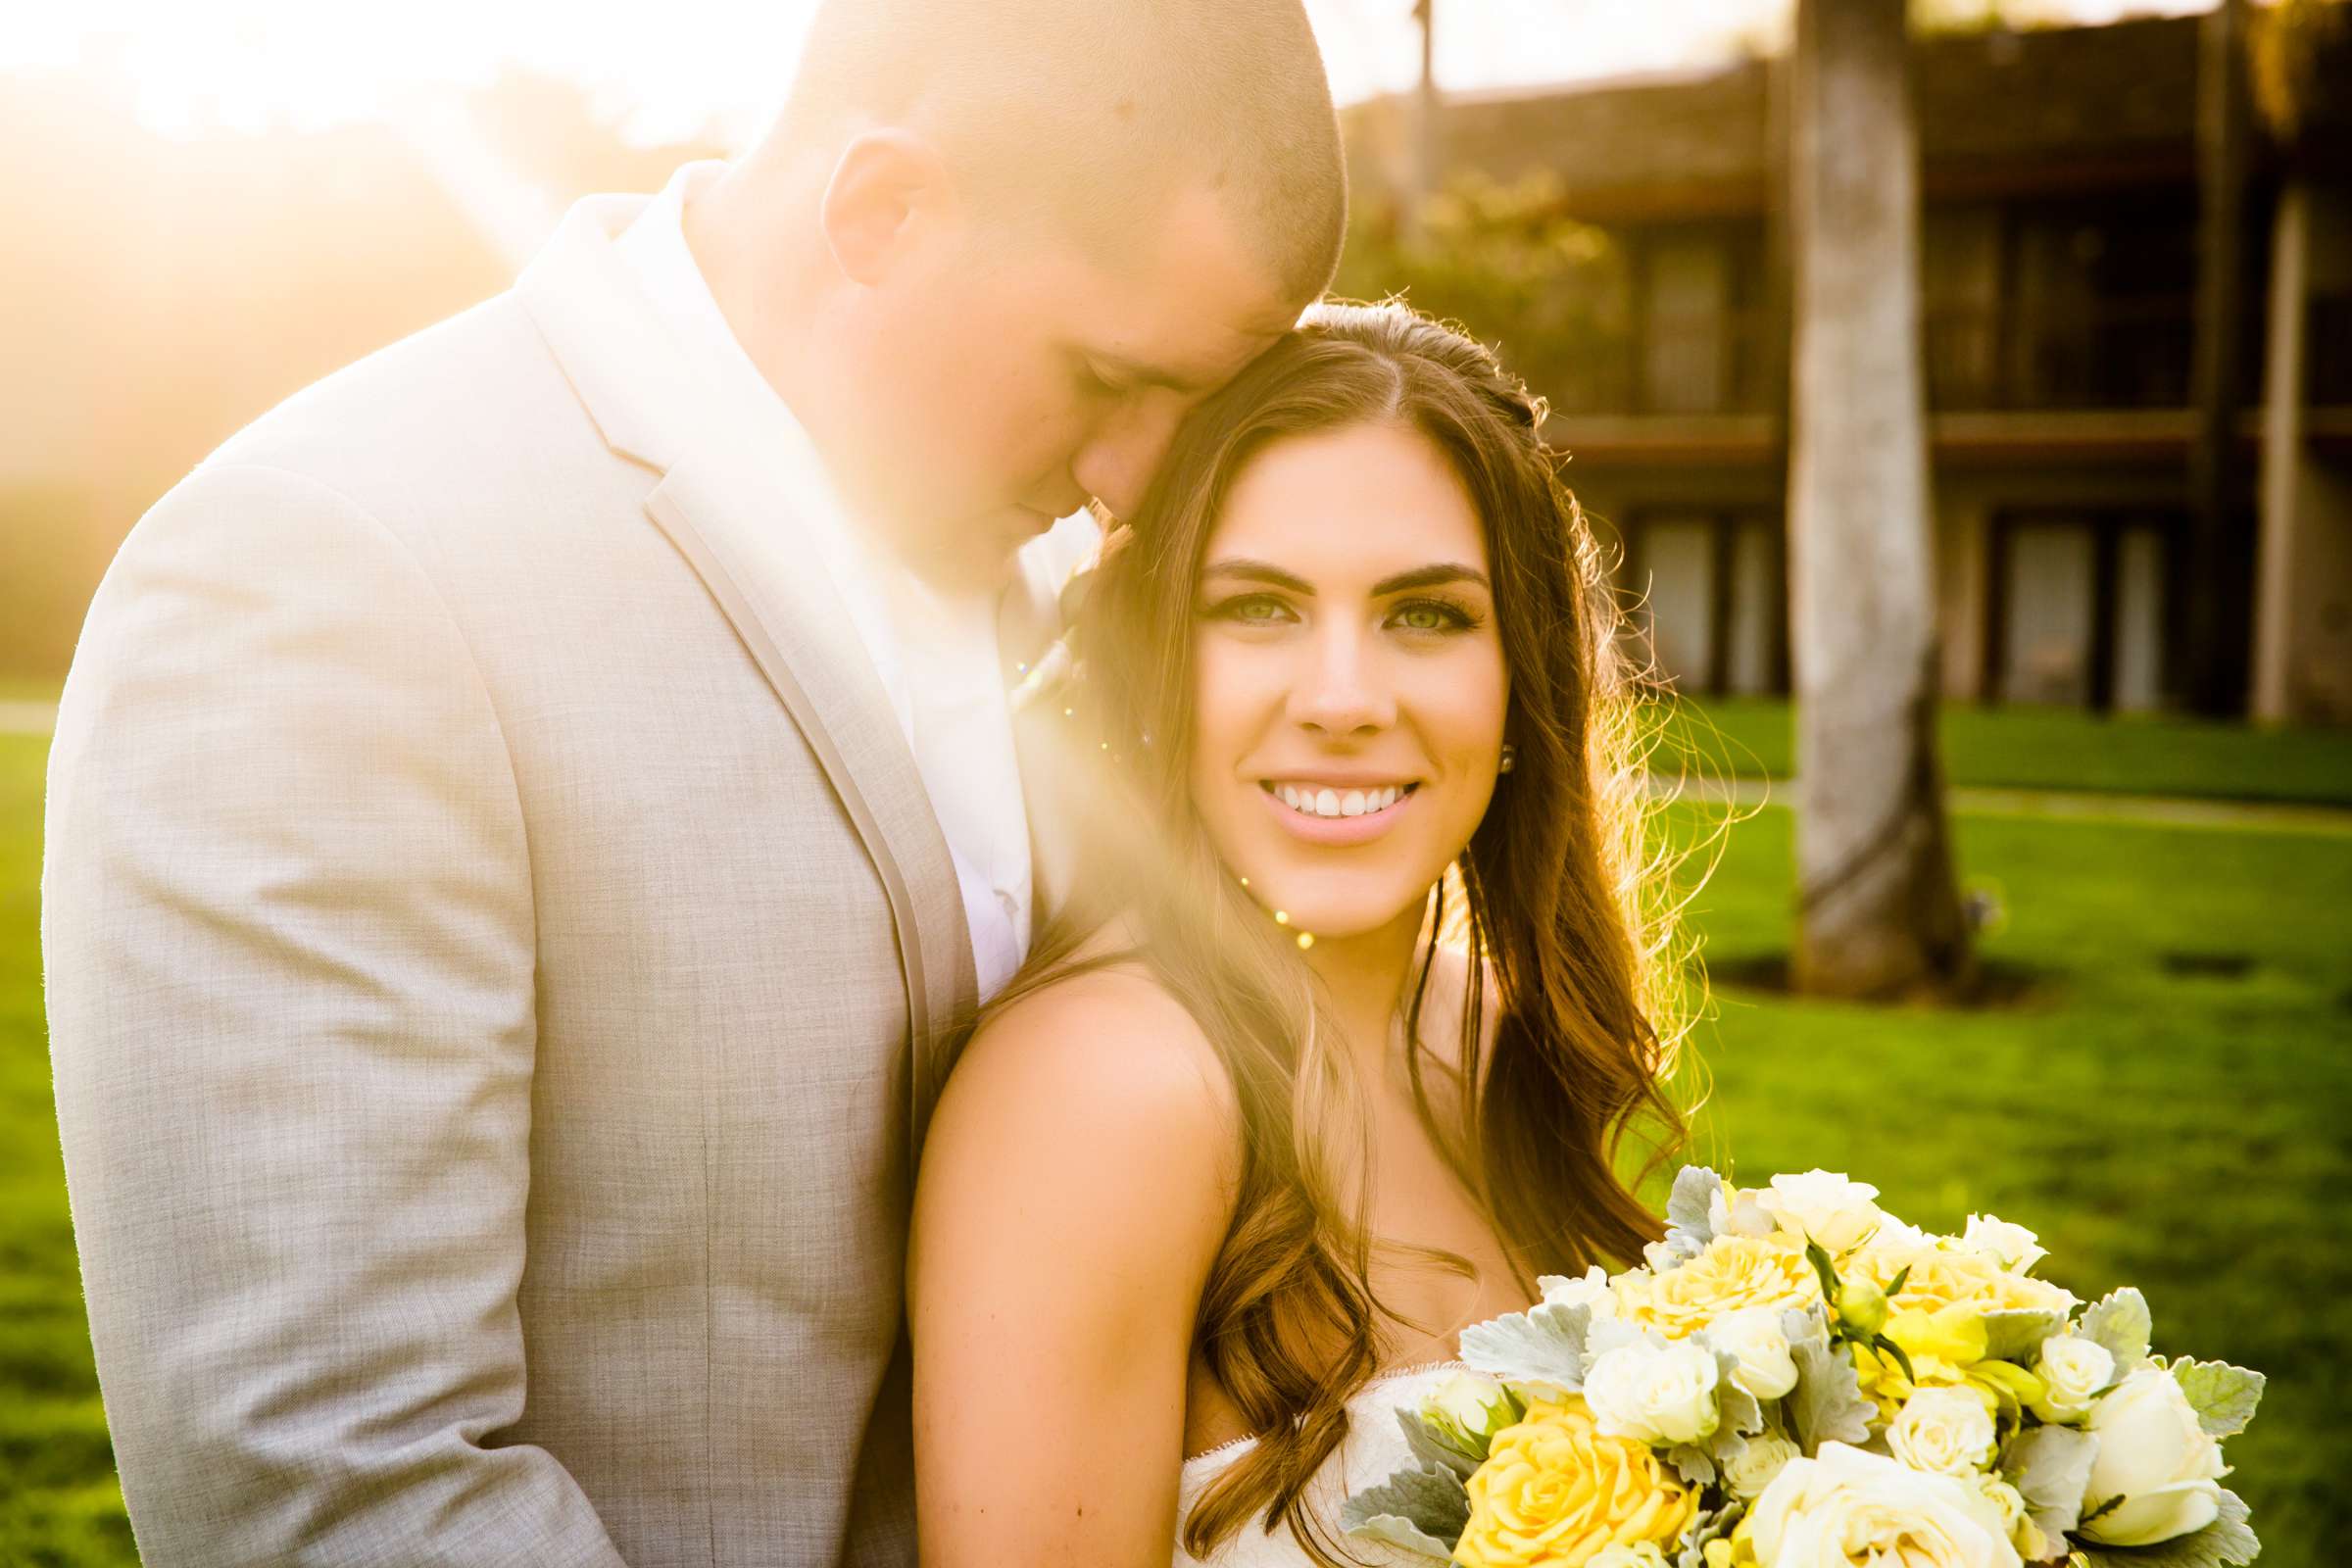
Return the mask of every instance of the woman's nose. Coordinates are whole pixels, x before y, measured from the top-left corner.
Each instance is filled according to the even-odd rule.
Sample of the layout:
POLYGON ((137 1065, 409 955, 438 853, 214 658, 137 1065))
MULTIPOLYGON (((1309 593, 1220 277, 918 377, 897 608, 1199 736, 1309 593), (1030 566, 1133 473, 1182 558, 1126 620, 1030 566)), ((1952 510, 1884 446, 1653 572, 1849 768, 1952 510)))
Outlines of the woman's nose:
POLYGON ((1395 721, 1395 699, 1382 677, 1378 661, 1358 627, 1326 625, 1317 636, 1292 694, 1293 720, 1331 739, 1375 734, 1395 721))

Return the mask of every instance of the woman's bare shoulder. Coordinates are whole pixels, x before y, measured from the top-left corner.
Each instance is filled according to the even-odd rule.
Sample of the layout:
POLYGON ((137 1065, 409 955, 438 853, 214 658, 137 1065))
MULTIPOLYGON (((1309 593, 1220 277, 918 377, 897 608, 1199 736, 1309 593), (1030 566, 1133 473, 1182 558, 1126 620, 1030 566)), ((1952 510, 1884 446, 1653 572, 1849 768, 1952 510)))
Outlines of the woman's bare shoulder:
POLYGON ((1125 957, 1114 939, 1079 949, 1078 965, 996 1010, 977 1031, 952 1073, 939 1114, 949 1131, 981 1120, 1001 1138, 1054 1137, 1069 1152, 1116 1162, 1143 1150, 1172 1179, 1209 1175, 1221 1189, 1232 1182, 1239 1146, 1239 1104, 1222 1059, 1196 1019, 1141 961, 1125 957))

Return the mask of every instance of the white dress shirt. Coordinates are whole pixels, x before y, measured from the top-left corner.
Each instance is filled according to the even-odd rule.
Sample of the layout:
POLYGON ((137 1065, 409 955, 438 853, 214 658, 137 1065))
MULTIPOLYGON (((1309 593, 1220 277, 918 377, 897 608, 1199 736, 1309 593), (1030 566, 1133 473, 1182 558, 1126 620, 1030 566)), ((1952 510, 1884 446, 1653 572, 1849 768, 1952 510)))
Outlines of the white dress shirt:
POLYGON ((616 244, 709 392, 714 438, 745 441, 790 474, 799 515, 777 521, 778 568, 805 570, 812 555, 833 584, 901 723, 954 861, 969 928, 980 996, 994 995, 1018 967, 1028 950, 1032 897, 1030 842, 998 641, 999 591, 956 596, 935 591, 882 552, 871 531, 851 515, 803 426, 738 343, 696 262, 682 229, 685 205, 726 170, 719 162, 686 165, 616 244))

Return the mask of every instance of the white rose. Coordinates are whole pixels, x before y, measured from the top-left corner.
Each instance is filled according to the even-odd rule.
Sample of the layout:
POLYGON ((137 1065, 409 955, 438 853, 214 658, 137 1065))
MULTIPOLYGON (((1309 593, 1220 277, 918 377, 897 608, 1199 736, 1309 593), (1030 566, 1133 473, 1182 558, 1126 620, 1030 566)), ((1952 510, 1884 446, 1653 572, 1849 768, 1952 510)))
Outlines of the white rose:
POLYGON ((1725 1465, 1724 1483, 1739 1497, 1752 1499, 1760 1495, 1787 1463, 1801 1456, 1801 1451, 1792 1441, 1777 1433, 1767 1432, 1747 1439, 1741 1452, 1725 1465))
POLYGON ((2115 1368, 2113 1355, 2102 1345, 2072 1335, 2055 1335, 2043 1340, 2034 1373, 2043 1386, 2043 1396, 2032 1402, 2033 1411, 2047 1424, 2069 1424, 2081 1421, 2092 1408, 2098 1394, 2113 1379, 2115 1368))
POLYGON ((2201 1429, 2198 1417, 2169 1370, 2145 1366, 2132 1373, 2092 1407, 2087 1429, 2100 1440, 2086 1489, 2082 1537, 2110 1545, 2140 1545, 2164 1541, 2204 1528, 2218 1516, 2219 1477, 2227 1473, 2218 1443, 2201 1429), (2124 1500, 2095 1519, 2089 1517, 2120 1496, 2124 1500))
POLYGON ((1433 1390, 1423 1401, 1422 1416, 1467 1446, 1480 1447, 1511 1420, 1511 1408, 1500 1382, 1483 1373, 1467 1372, 1453 1376, 1433 1390))
POLYGON ((1756 1192, 1756 1201, 1777 1219, 1784 1230, 1815 1242, 1837 1258, 1870 1239, 1887 1218, 1874 1201, 1879 1190, 1870 1184, 1855 1182, 1840 1174, 1818 1169, 1801 1175, 1776 1175, 1767 1189, 1756 1192))
POLYGON ((1701 1344, 1684 1340, 1667 1346, 1644 1342, 1620 1347, 1599 1356, 1586 1372, 1584 1396, 1600 1432, 1648 1444, 1675 1445, 1694 1443, 1714 1433, 1719 1419, 1717 1396, 1718 1368, 1714 1352, 1701 1344))
POLYGON ((1982 1482, 1983 1493, 1997 1510, 2010 1542, 2027 1561, 2035 1562, 2047 1557, 2055 1550, 2032 1520, 2030 1508, 2023 1495, 2014 1485, 1997 1477, 1987 1476, 1982 1482))
POLYGON ((1967 1247, 1994 1259, 2005 1272, 2028 1273, 2047 1252, 2037 1242, 2035 1234, 2025 1227, 1990 1216, 1970 1214, 1962 1240, 1967 1247))
POLYGON ((2023 1568, 2020 1556, 2008 1538, 1997 1505, 1975 1487, 1956 1478, 1912 1470, 1895 1461, 1837 1443, 1827 1443, 1814 1459, 1791 1459, 1759 1498, 1746 1519, 1758 1559, 1777 1568, 1846 1568, 1861 1562, 1902 1563, 1905 1568, 2023 1568))
POLYGON ((1934 1387, 1915 1390, 1886 1431, 1886 1442, 1895 1458, 1913 1469, 1954 1476, 1972 1476, 1985 1469, 1993 1458, 1997 1441, 1994 1421, 1984 1400, 1974 1392, 1964 1387, 1934 1387))
POLYGON ((1545 1305, 1583 1304, 1590 1308, 1592 1323, 1612 1319, 1618 1315, 1617 1301, 1606 1271, 1596 1263, 1582 1277, 1541 1276, 1538 1282, 1545 1305))
POLYGON ((1714 1348, 1734 1354, 1740 1365, 1733 1379, 1739 1387, 1760 1399, 1777 1399, 1794 1388, 1798 1376, 1778 1308, 1753 1307, 1732 1312, 1708 1325, 1702 1336, 1714 1348))
POLYGON ((1654 1542, 1642 1542, 1636 1544, 1612 1544, 1587 1560, 1586 1568, 1671 1568, 1670 1561, 1654 1542))
POLYGON ((1755 1193, 1727 1187, 1719 1187, 1710 1198, 1709 1226, 1714 1236, 1737 1235, 1757 1239, 1769 1238, 1777 1229, 1776 1220, 1757 1200, 1755 1193))

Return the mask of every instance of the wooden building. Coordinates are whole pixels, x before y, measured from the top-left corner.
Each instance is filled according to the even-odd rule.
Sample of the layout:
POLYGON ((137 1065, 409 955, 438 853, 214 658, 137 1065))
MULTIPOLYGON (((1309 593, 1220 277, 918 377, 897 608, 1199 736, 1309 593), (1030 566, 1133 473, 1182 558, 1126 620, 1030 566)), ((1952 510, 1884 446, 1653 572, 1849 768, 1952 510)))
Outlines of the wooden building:
MULTIPOLYGON (((2191 566, 2192 345, 2197 336, 2199 18, 1929 38, 1915 43, 1911 72, 1923 158, 1922 289, 1946 695, 1956 699, 2152 711, 2182 707, 2195 678, 2184 633, 2192 595, 2218 592, 2233 657, 2242 638, 2246 712, 2267 720, 2352 722, 2352 108, 2339 93, 2290 145, 2258 133, 2247 166, 2239 319, 2244 372, 2232 391, 2242 482, 2227 534, 2228 583, 2209 583, 2191 566)), ((1446 165, 1508 181, 1542 169, 1558 184, 1567 213, 1607 231, 1623 258, 1593 318, 1613 325, 1542 377, 1579 499, 1622 539, 1628 589, 1645 592, 1657 660, 1687 693, 1788 691, 1784 506, 1788 318, 1780 224, 1783 63, 1752 62, 1717 72, 1447 100, 1442 124, 1446 165)), ((1384 99, 1351 112, 1358 184, 1395 185, 1410 172, 1410 106, 1384 99)))

